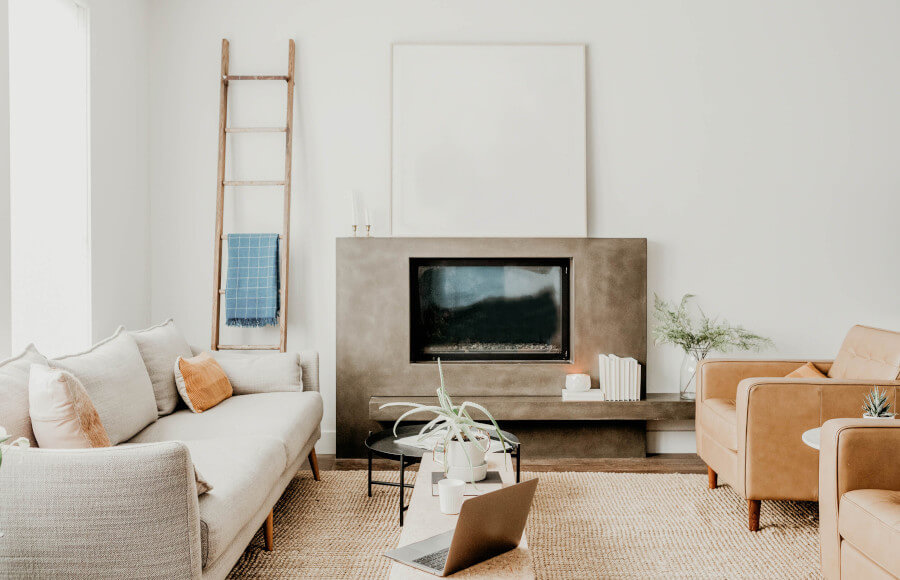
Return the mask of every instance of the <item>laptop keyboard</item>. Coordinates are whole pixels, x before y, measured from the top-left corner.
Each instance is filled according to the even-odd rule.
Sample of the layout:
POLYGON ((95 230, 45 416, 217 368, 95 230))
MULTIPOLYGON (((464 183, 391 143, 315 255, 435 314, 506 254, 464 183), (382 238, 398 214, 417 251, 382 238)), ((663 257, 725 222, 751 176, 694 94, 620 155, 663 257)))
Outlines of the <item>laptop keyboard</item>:
POLYGON ((437 571, 441 571, 444 570, 450 547, 431 553, 414 560, 414 562, 437 571))

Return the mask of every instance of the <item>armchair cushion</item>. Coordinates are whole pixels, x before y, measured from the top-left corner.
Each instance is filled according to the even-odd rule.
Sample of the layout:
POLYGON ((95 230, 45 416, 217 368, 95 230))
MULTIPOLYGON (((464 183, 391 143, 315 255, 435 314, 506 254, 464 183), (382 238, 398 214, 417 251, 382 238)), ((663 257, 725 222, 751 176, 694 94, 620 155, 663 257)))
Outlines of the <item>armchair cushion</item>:
POLYGON ((715 398, 705 400, 701 407, 701 420, 705 429, 715 441, 733 451, 737 451, 737 428, 736 401, 732 399, 725 399, 715 398))
POLYGON ((868 489, 860 489, 847 492, 841 497, 839 505, 839 531, 844 540, 851 543, 856 549, 883 568, 893 573, 900 573, 900 491, 868 489))
POLYGON ((833 364, 828 373, 828 377, 840 379, 893 380, 900 378, 900 333, 858 325, 849 331, 833 364))
POLYGON ((812 362, 809 362, 786 375, 786 378, 826 378, 827 375, 823 373, 812 362))

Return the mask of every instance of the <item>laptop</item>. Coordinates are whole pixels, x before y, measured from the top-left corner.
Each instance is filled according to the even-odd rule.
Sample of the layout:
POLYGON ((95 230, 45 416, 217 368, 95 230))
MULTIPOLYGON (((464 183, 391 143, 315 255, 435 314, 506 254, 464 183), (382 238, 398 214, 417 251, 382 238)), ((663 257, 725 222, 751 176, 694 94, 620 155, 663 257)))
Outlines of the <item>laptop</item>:
POLYGON ((516 548, 521 539, 539 479, 533 479, 515 485, 467 499, 463 504, 454 530, 386 552, 386 556, 399 562, 438 576, 446 576, 516 548))

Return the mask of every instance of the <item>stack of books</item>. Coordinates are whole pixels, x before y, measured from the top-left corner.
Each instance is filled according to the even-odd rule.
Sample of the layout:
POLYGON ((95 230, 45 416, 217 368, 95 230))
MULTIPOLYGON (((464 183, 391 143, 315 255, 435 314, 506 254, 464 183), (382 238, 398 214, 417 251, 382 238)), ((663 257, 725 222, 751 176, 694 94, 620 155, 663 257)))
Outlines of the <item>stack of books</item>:
POLYGON ((641 366, 633 357, 621 358, 613 354, 605 355, 600 354, 599 359, 599 380, 600 388, 608 401, 640 401, 641 381, 641 366))

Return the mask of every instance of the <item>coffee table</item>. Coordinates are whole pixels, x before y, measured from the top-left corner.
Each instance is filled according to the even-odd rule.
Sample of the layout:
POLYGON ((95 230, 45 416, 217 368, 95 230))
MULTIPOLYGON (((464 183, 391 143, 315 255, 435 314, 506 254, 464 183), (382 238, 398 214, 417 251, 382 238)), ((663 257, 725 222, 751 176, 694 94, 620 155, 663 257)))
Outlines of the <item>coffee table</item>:
MULTIPOLYGON (((432 452, 421 448, 396 444, 396 439, 418 434, 423 426, 411 424, 398 427, 396 437, 392 429, 382 431, 375 433, 370 432, 365 442, 368 453, 368 496, 372 497, 372 485, 379 485, 395 487, 400 488, 399 503, 399 520, 400 526, 404 526, 404 512, 409 508, 405 504, 404 498, 406 489, 410 487, 405 481, 405 471, 407 467, 420 462, 424 455, 431 456, 432 452), (372 480, 372 467, 373 455, 400 462, 400 483, 372 480)), ((521 443, 512 433, 501 431, 507 443, 507 451, 516 461, 516 469, 515 473, 516 483, 520 480, 521 443)))
MULTIPOLYGON (((459 516, 441 514, 439 506, 439 498, 432 495, 431 472, 443 470, 429 452, 422 457, 407 516, 407 523, 403 528, 397 546, 403 546, 454 529, 459 516)), ((453 574, 452 578, 483 579, 534 579, 533 560, 524 533, 518 548, 505 553, 453 574)), ((487 457, 488 469, 499 471, 504 483, 511 484, 517 480, 510 458, 506 458, 500 453, 489 453, 487 457)), ((427 579, 435 579, 434 575, 397 562, 392 562, 390 580, 427 579)))
POLYGON ((808 446, 819 451, 820 447, 820 440, 821 428, 814 428, 806 431, 802 434, 801 438, 803 442, 808 446))

